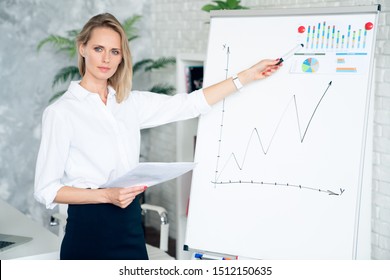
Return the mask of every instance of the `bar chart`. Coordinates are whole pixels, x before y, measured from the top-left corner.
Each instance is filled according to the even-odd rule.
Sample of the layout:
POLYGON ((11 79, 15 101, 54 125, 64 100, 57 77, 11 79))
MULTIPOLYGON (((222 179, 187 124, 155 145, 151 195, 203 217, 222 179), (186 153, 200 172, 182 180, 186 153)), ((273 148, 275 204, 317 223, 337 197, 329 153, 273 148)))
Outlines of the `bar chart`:
POLYGON ((349 24, 339 27, 334 24, 327 24, 325 20, 324 22, 306 26, 302 25, 298 27, 298 32, 305 36, 306 45, 305 46, 306 50, 347 50, 366 49, 368 32, 373 29, 373 24, 370 22, 365 23, 364 26, 353 27, 349 24))
POLYGON ((316 21, 318 22, 307 24, 297 25, 298 41, 303 43, 304 47, 298 52, 295 52, 290 68, 290 73, 295 74, 331 74, 335 73, 340 74, 362 74, 362 69, 366 69, 367 58, 370 51, 370 47, 366 42, 370 42, 374 26, 372 22, 359 23, 361 25, 338 22, 316 21))

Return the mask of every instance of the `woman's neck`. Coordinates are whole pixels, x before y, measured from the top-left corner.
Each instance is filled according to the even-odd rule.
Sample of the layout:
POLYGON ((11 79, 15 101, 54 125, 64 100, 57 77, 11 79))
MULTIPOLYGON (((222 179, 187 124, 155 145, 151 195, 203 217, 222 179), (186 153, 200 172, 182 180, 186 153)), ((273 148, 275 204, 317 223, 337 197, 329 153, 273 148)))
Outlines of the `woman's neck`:
POLYGON ((87 90, 92 93, 97 93, 100 97, 102 101, 106 104, 107 100, 108 92, 108 85, 107 81, 97 83, 95 82, 91 82, 86 79, 82 79, 80 82, 80 85, 87 90))

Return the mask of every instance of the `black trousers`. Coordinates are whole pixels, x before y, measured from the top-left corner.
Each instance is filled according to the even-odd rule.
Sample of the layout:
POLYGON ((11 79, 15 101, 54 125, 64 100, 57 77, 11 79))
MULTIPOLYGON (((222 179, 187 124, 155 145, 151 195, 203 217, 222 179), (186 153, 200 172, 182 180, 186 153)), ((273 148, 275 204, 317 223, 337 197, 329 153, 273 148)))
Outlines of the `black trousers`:
POLYGON ((141 208, 137 197, 127 208, 123 209, 114 205, 110 204, 69 205, 68 210, 68 216, 64 239, 61 246, 60 259, 65 260, 144 260, 148 259, 146 248, 142 223, 141 208))

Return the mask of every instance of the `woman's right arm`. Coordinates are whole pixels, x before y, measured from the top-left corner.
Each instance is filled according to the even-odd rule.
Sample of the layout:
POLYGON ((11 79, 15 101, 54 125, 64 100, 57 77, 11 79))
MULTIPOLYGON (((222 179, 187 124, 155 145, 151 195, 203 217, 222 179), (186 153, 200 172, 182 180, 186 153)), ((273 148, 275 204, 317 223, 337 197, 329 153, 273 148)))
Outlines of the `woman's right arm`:
POLYGON ((36 199, 50 209, 54 208, 58 203, 69 204, 104 203, 111 203, 120 207, 125 207, 131 203, 136 196, 144 191, 144 186, 134 186, 126 188, 94 189, 85 189, 68 186, 64 186, 61 180, 63 176, 66 162, 68 159, 70 143, 70 138, 73 132, 72 128, 64 117, 64 114, 60 114, 52 107, 48 107, 43 114, 41 142, 36 165, 34 195, 36 199))

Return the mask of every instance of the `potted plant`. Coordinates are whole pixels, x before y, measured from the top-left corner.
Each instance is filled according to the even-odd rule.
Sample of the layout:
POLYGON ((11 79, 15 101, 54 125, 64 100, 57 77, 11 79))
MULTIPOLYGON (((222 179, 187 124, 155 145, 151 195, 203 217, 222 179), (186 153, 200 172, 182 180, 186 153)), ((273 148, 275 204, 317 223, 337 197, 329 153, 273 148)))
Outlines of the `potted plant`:
POLYGON ((215 0, 217 1, 211 1, 215 3, 216 4, 207 4, 202 7, 202 10, 208 12, 209 12, 212 10, 226 10, 245 9, 249 9, 248 7, 242 6, 240 4, 241 0, 229 0, 221 1, 215 0))

